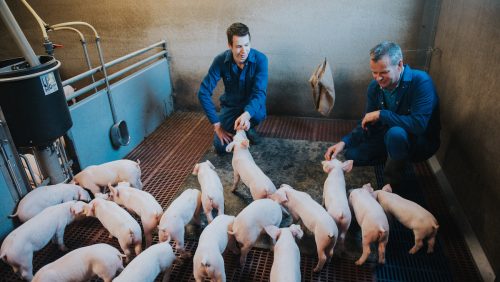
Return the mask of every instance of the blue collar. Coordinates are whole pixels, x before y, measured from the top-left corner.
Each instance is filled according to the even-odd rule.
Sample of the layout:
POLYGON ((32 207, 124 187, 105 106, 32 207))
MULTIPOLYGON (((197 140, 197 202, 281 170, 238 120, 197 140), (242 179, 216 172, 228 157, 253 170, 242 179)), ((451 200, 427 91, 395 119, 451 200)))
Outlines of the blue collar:
POLYGON ((402 76, 402 80, 405 82, 411 81, 412 79, 412 72, 409 66, 409 65, 405 64, 407 65, 404 65, 403 75, 402 76))
POLYGON ((389 93, 396 91, 401 84, 402 81, 405 82, 411 81, 412 79, 412 74, 409 65, 404 65, 403 67, 403 71, 400 75, 400 79, 399 79, 397 84, 395 88, 391 90, 385 89, 384 90, 381 86, 380 88, 381 90, 386 91, 389 93))

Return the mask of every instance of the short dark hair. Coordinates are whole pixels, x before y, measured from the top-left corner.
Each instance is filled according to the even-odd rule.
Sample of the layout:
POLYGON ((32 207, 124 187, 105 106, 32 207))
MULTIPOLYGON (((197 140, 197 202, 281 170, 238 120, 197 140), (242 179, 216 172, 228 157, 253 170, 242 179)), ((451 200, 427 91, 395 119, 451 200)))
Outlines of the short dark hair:
POLYGON ((403 58, 401 49, 399 45, 393 42, 385 41, 384 41, 373 47, 370 51, 370 57, 372 61, 376 62, 382 58, 383 56, 388 55, 390 59, 391 64, 393 65, 397 65, 403 58))
POLYGON ((250 40, 250 34, 249 29, 245 24, 237 22, 238 23, 234 23, 230 26, 228 28, 226 32, 229 45, 233 46, 232 45, 233 41, 233 36, 236 36, 234 35, 241 37, 248 35, 250 40))

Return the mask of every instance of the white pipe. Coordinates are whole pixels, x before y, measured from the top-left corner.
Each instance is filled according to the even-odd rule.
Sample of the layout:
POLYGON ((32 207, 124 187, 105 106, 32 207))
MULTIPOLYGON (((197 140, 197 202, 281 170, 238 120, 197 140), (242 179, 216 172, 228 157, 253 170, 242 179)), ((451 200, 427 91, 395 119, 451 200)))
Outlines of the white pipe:
POLYGON ((81 25, 86 26, 92 29, 94 33, 96 38, 99 38, 99 36, 95 28, 91 25, 85 22, 68 22, 64 23, 61 23, 53 25, 50 25, 50 28, 54 28, 63 27, 74 25, 81 25))
POLYGON ((48 41, 48 35, 45 28, 47 25, 38 15, 34 10, 25 0, 21 0, 22 2, 26 7, 32 14, 34 16, 40 27, 41 28, 44 39, 44 40, 48 41))
MULTIPOLYGON (((92 67, 91 62, 89 57, 88 52, 86 45, 86 40, 84 36, 78 29, 71 27, 55 27, 57 28, 52 28, 53 31, 66 30, 70 30, 75 32, 79 35, 83 50, 86 63, 89 70, 92 70, 92 67)), ((95 79, 92 73, 91 77, 94 84, 95 83, 95 79)), ((97 88, 94 88, 95 92, 97 92, 97 88)))
POLYGON ((57 28, 53 28, 51 29, 55 31, 62 30, 71 30, 77 33, 78 33, 79 36, 81 41, 86 43, 84 35, 77 29, 70 27, 59 27, 57 28))

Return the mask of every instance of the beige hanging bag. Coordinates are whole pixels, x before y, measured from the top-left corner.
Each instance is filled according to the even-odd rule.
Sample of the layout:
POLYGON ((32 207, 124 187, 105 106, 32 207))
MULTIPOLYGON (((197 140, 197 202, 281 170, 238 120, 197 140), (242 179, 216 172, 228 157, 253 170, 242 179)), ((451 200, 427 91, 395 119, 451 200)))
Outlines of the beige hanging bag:
POLYGON ((335 94, 333 78, 332 72, 329 63, 325 57, 325 61, 318 65, 318 66, 313 73, 309 81, 311 84, 312 90, 312 94, 316 110, 325 116, 328 116, 332 109, 334 105, 335 99, 335 94))

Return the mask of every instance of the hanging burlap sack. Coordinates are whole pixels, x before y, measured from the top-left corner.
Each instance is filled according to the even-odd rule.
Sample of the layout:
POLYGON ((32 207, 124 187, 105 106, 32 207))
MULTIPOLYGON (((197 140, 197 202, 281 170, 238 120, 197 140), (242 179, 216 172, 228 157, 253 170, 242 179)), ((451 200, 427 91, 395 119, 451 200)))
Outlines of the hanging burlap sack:
POLYGON ((328 62, 325 57, 325 61, 318 65, 318 66, 313 73, 309 81, 311 84, 312 90, 312 94, 316 110, 325 116, 328 116, 332 109, 334 105, 335 99, 335 94, 333 78, 332 72, 328 62))

